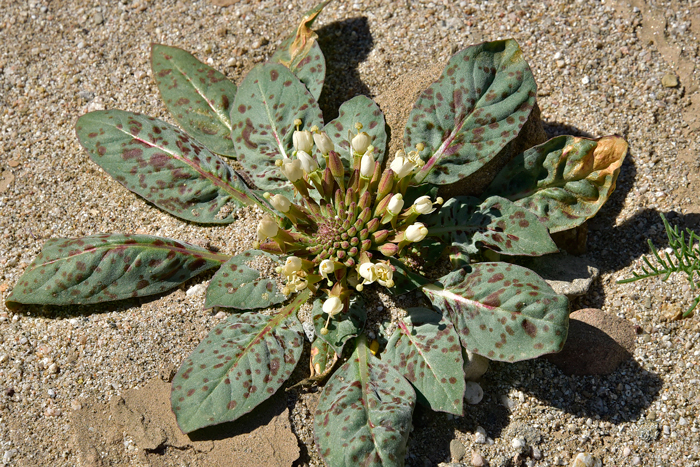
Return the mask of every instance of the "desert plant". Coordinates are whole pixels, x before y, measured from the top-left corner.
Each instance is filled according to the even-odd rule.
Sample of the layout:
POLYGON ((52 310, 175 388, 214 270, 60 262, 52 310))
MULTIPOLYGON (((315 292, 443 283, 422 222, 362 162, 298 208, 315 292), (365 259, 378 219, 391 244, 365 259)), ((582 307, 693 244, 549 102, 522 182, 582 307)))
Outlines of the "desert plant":
MULTIPOLYGON (((658 265, 651 262, 646 256, 642 256, 641 272, 633 271, 633 277, 618 281, 619 284, 628 283, 652 277, 661 277, 662 281, 666 282, 673 273, 684 273, 692 291, 697 288, 698 274, 700 267, 700 236, 687 227, 685 232, 679 230, 678 226, 671 226, 663 214, 660 214, 668 240, 669 247, 661 253, 657 250, 650 239, 647 240, 650 249, 658 265)), ((682 314, 683 318, 690 317, 700 301, 700 294, 693 301, 688 309, 682 314)))
POLYGON ((305 14, 298 27, 266 64, 257 65, 238 86, 182 49, 161 45, 152 46, 153 73, 165 104, 183 130, 153 118, 119 110, 94 111, 78 118, 76 133, 92 160, 127 188, 179 219, 205 224, 229 224, 242 206, 256 206, 262 211, 254 248, 234 257, 170 239, 141 235, 96 235, 82 238, 49 240, 15 286, 6 304, 87 304, 162 293, 207 270, 216 269, 207 289, 204 307, 231 310, 227 320, 216 326, 182 365, 172 381, 172 408, 184 433, 235 419, 253 410, 285 384, 301 356, 305 335, 298 311, 308 303, 316 335, 311 345, 311 380, 327 379, 314 417, 318 452, 331 465, 402 465, 416 400, 435 410, 463 415, 465 388, 463 350, 494 360, 513 362, 560 350, 567 336, 569 302, 532 271, 508 262, 484 261, 495 256, 538 256, 558 251, 549 233, 573 228, 594 215, 612 192, 627 145, 615 135, 595 140, 562 135, 515 155, 509 153, 535 106, 535 80, 515 40, 503 40, 471 46, 451 58, 440 78, 420 95, 405 128, 405 148, 388 161, 386 124, 381 110, 371 99, 360 95, 341 105, 337 119, 325 124, 317 103, 325 77, 325 62, 311 26, 326 2, 305 14), (365 331, 367 314, 363 296, 377 286, 396 296, 415 291, 423 294, 422 306, 406 310, 405 317, 384 316, 379 337, 365 331), (479 195, 443 198, 471 176, 498 161, 503 167, 479 195), (233 170, 220 156, 236 160, 240 170, 233 170))

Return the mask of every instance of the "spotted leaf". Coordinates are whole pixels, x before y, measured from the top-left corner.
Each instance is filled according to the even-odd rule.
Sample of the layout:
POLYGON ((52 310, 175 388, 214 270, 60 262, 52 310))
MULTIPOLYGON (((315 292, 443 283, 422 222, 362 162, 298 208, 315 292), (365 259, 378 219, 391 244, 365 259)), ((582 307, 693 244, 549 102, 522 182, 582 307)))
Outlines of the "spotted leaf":
POLYGON ((412 271, 412 270, 398 259, 394 257, 387 258, 394 269, 393 279, 395 283, 394 287, 386 289, 393 295, 398 296, 405 294, 423 286, 431 283, 431 281, 420 274, 412 271))
POLYGON ((429 235, 438 237, 449 245, 460 244, 464 245, 463 251, 473 254, 477 254, 482 246, 505 255, 540 256, 558 251, 545 226, 532 212, 504 198, 493 196, 484 201, 471 197, 458 197, 450 199, 437 211, 424 221, 429 228, 429 235))
POLYGON ((233 140, 238 159, 251 180, 258 188, 272 192, 291 191, 291 185, 275 164, 276 160, 292 157, 294 122, 297 118, 302 120, 304 129, 308 129, 315 125, 323 128, 323 117, 315 99, 289 69, 279 64, 266 64, 253 68, 240 85, 231 112, 231 117, 233 124, 233 140))
POLYGON ((215 327, 182 364, 172 382, 171 404, 180 428, 185 434, 204 427, 238 419, 272 396, 290 376, 301 355, 304 340, 302 327, 296 316, 297 309, 311 296, 307 290, 298 294, 293 301, 271 316, 255 312, 230 315, 226 320, 215 327))
POLYGON ((273 268, 277 263, 276 256, 259 250, 249 250, 228 260, 217 272, 212 279, 206 293, 204 308, 220 307, 244 310, 264 308, 283 302, 286 298, 279 290, 274 279, 271 278, 273 268), (260 269, 265 270, 262 275, 260 269))
POLYGON ((407 310, 407 317, 399 322, 399 326, 389 340, 385 350, 382 354, 382 360, 393 367, 407 379, 415 388, 419 402, 436 411, 451 413, 459 416, 463 416, 463 402, 466 385, 464 376, 462 352, 459 337, 449 319, 432 310, 424 308, 412 308, 407 310))
POLYGON ((342 355, 344 345, 350 338, 358 336, 364 327, 366 319, 366 305, 363 299, 359 296, 355 296, 351 301, 347 313, 337 315, 329 320, 328 333, 324 335, 320 331, 325 325, 328 315, 322 312, 322 306, 323 302, 320 298, 314 302, 314 306, 312 311, 313 321, 317 336, 328 343, 331 347, 338 355, 342 355))
POLYGON ((487 194, 498 194, 535 213, 552 233, 576 227, 595 215, 614 190, 618 174, 627 152, 628 146, 625 140, 618 136, 607 136, 597 140, 568 136, 559 136, 519 154, 505 166, 486 190, 487 194))
POLYGON ((415 392, 410 383, 393 368, 372 355, 367 346, 365 338, 361 335, 354 352, 348 361, 335 372, 324 388, 319 400, 314 419, 315 438, 320 454, 329 466, 403 466, 407 441, 411 425, 412 414, 415 404, 415 392))
POLYGON ((310 379, 316 381, 324 379, 330 374, 339 357, 332 347, 324 340, 319 337, 317 337, 311 345, 310 356, 310 379))
POLYGON ((458 333, 463 346, 472 352, 494 360, 511 362, 534 358, 540 355, 560 351, 567 337, 568 321, 568 301, 565 296, 556 294, 543 279, 528 269, 508 263, 478 263, 451 273, 440 280, 441 285, 433 284, 422 288, 435 307, 449 317, 458 333))
POLYGON ((306 87, 316 100, 320 97, 325 78, 326 66, 325 59, 317 41, 317 35, 311 28, 312 24, 330 0, 325 0, 304 14, 296 30, 281 44, 279 48, 269 60, 274 63, 279 63, 289 68, 306 87))
POLYGON ((451 58, 439 79, 420 95, 409 116, 404 137, 407 151, 411 150, 420 142, 426 146, 420 154, 426 163, 413 178, 418 183, 427 182, 440 185, 453 183, 475 172, 491 160, 512 140, 518 135, 535 104, 536 86, 533 76, 516 42, 510 39, 502 41, 488 42, 469 47, 451 58))
POLYGON ((89 304, 157 294, 171 289, 206 270, 219 266, 229 258, 190 244, 165 238, 143 235, 104 234, 72 239, 56 238, 47 241, 39 254, 27 268, 7 300, 9 306, 20 304, 43 304, 52 305, 89 304))
POLYGON ((339 110, 339 116, 327 124, 323 129, 334 143, 336 152, 338 152, 347 168, 352 166, 353 159, 351 155, 351 139, 357 134, 356 123, 362 124, 362 131, 367 133, 371 138, 371 144, 375 147, 374 154, 375 161, 384 162, 387 138, 385 118, 382 112, 373 100, 363 95, 359 95, 342 104, 339 110))
POLYGON ((220 224, 233 222, 232 213, 242 206, 257 204, 264 210, 271 210, 246 185, 238 174, 230 169, 225 162, 178 129, 162 121, 142 115, 118 110, 91 112, 79 118, 76 127, 78 138, 90 155, 91 159, 125 187, 167 212, 179 218, 196 222, 220 224))
POLYGON ((154 77, 163 101, 173 117, 185 131, 214 153, 229 157, 236 157, 231 138, 230 108, 236 93, 236 85, 230 81, 221 73, 196 59, 192 54, 178 48, 153 43, 151 51, 151 63, 154 77))

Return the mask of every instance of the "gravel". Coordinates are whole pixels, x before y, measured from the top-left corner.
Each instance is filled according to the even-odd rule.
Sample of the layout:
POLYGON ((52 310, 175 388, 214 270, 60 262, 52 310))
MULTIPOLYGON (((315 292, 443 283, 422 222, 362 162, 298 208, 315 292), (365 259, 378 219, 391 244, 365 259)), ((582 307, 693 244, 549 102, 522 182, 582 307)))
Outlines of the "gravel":
MULTIPOLYGON (((460 2, 451 0, 392 2, 334 0, 316 23, 330 73, 320 103, 329 121, 339 103, 359 93, 375 96, 389 90, 399 78, 416 74, 474 42, 510 37, 518 40, 539 84, 538 100, 548 135, 571 133, 581 136, 623 135, 630 144, 630 154, 623 167, 615 194, 589 226, 588 259, 600 269, 600 277, 586 296, 573 301, 574 308, 597 307, 633 322, 640 328, 634 358, 606 377, 566 377, 544 360, 511 364, 494 363, 480 382, 484 399, 459 418, 417 409, 406 463, 426 467, 450 460, 451 440, 464 444, 466 463, 497 466, 516 459, 526 466, 570 465, 579 453, 589 454, 607 465, 700 466, 700 323, 697 319, 663 320, 687 308, 694 296, 681 279, 653 280, 621 285, 647 251, 646 237, 662 248, 666 246, 660 212, 676 225, 698 227, 700 93, 700 2, 581 0, 460 2)), ((103 402, 173 370, 224 315, 202 311, 201 276, 165 296, 90 307, 30 307, 15 313, 4 308, 4 299, 47 238, 80 236, 104 232, 130 232, 167 236, 191 242, 207 242, 229 255, 249 248, 259 213, 247 208, 231 226, 214 228, 190 225, 170 217, 126 191, 90 161, 73 134, 75 119, 90 109, 117 108, 149 114, 173 123, 160 101, 148 64, 151 41, 182 47, 239 82, 246 72, 270 55, 313 1, 253 0, 222 8, 205 1, 137 0, 74 2, 63 0, 0 1, 0 299, 0 464, 77 466, 78 454, 67 415, 92 398, 103 402)), ((300 465, 321 465, 313 445, 311 418, 318 393, 288 392, 295 433, 306 447, 300 465)))

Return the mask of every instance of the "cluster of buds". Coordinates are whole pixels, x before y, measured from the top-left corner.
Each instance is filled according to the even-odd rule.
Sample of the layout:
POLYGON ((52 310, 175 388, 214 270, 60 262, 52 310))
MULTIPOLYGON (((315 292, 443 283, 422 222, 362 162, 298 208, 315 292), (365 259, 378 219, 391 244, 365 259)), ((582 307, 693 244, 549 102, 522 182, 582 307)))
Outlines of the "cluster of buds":
POLYGON ((356 124, 356 132, 348 135, 350 159, 346 168, 331 139, 315 126, 308 130, 301 130, 302 121, 296 119, 293 137, 294 153, 275 163, 294 188, 294 200, 280 194, 265 193, 265 197, 280 215, 263 217, 257 228, 258 248, 287 257, 285 265, 276 270, 286 281, 282 291, 286 295, 309 288, 313 292, 323 290, 327 296, 322 309, 329 317, 322 332, 326 331, 331 318, 347 310, 352 290, 362 291, 365 286, 376 282, 385 287, 394 287, 394 269, 388 258, 399 256, 406 245, 422 241, 429 233, 424 224, 416 221, 418 216, 433 213, 442 202, 423 195, 406 208, 404 198, 413 173, 424 164, 418 155, 424 146, 420 144, 407 155, 400 150, 388 168, 382 170, 380 162, 376 161, 371 137, 362 131, 362 124, 356 124), (314 156, 316 151, 323 160, 314 156))

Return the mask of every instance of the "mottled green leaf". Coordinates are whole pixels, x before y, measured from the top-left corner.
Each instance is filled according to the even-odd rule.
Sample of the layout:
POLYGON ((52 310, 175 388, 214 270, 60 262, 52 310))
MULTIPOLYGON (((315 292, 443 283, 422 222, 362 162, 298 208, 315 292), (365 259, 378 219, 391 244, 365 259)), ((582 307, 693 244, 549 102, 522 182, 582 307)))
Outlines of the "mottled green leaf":
POLYGON ((275 164, 276 160, 291 157, 293 150, 294 119, 302 120, 304 130, 316 125, 323 128, 323 117, 315 99, 289 69, 279 64, 266 64, 253 68, 240 85, 231 112, 231 117, 233 124, 233 140, 238 159, 252 181, 258 188, 271 192, 291 191, 291 185, 275 164))
POLYGON ((393 277, 395 283, 394 287, 387 289, 394 295, 399 296, 431 283, 431 281, 420 274, 413 271, 398 259, 394 257, 387 258, 395 270, 393 277))
POLYGON ((505 166, 486 190, 486 194, 497 194, 507 198, 537 214, 552 233, 576 227, 595 215, 614 190, 618 174, 627 152, 628 145, 624 139, 618 136, 607 136, 597 140, 568 136, 559 136, 519 154, 505 166))
POLYGON ((125 187, 167 212, 179 218, 201 223, 231 223, 234 219, 231 214, 242 206, 257 204, 265 210, 270 210, 246 185, 239 175, 230 169, 223 160, 190 138, 182 131, 162 121, 143 115, 117 110, 91 112, 79 118, 76 127, 78 138, 90 155, 91 159, 125 187))
POLYGON ((326 67, 325 59, 317 41, 317 34, 310 28, 317 17, 330 0, 325 0, 304 14, 297 28, 281 45, 271 58, 270 62, 282 64, 291 70, 307 88, 314 98, 318 99, 321 93, 325 77, 326 67))
POLYGON ((332 347, 324 340, 319 337, 317 337, 311 345, 310 358, 310 372, 311 374, 309 379, 318 381, 324 379, 332 370, 339 357, 332 347))
POLYGON ((478 263, 451 273, 440 280, 443 287, 433 284, 422 288, 435 307, 450 317, 459 335, 463 346, 472 352, 494 360, 511 362, 534 358, 540 355, 560 351, 567 337, 568 321, 568 301, 565 296, 556 294, 543 279, 528 269, 508 263, 478 263))
POLYGON ((493 196, 484 201, 471 197, 456 197, 449 200, 437 211, 424 221, 429 228, 429 235, 438 237, 448 245, 463 244, 468 254, 477 254, 482 246, 502 254, 511 255, 540 256, 558 251, 545 226, 532 212, 504 198, 493 196))
POLYGON ((434 410, 453 414, 463 416, 463 402, 466 386, 463 367, 462 349, 458 335, 449 319, 432 310, 424 308, 412 308, 407 310, 407 317, 399 323, 399 327, 390 338, 382 356, 382 360, 393 367, 413 384, 419 401, 434 410))
POLYGON ((535 104, 536 86, 533 76, 516 42, 510 39, 502 41, 488 42, 469 47, 451 58, 439 79, 421 94, 409 116, 405 131, 405 142, 407 150, 411 150, 419 143, 425 144, 425 149, 420 153, 426 164, 414 177, 417 183, 448 184, 453 183, 475 172, 496 156, 506 145, 518 135, 535 104))
POLYGON ((214 153, 235 158, 235 153, 231 138, 230 106, 235 97, 237 86, 228 80, 223 74, 196 59, 192 54, 178 48, 153 43, 151 53, 151 61, 154 77, 160 91, 162 99, 171 114, 184 130, 214 153))
POLYGON ((335 351, 338 355, 342 355, 344 345, 350 338, 358 336, 364 327, 366 319, 366 305, 363 298, 357 295, 352 298, 347 313, 337 315, 330 320, 327 334, 323 335, 320 330, 325 326, 328 315, 322 312, 322 308, 323 300, 319 299, 314 302, 314 306, 312 311, 313 321, 317 336, 328 343, 335 351))
POLYGON ((49 304, 54 305, 89 304, 157 294, 171 289, 206 270, 219 266, 227 260, 229 256, 216 254, 194 245, 165 238, 143 235, 104 234, 72 239, 56 238, 47 241, 39 254, 25 271, 7 300, 8 304, 49 304))
POLYGON ((249 250, 228 260, 217 272, 212 279, 206 293, 204 308, 221 307, 244 310, 264 308, 283 302, 286 298, 279 290, 273 277, 274 267, 277 263, 277 256, 258 250, 249 250))
POLYGON ((304 340, 302 327, 296 316, 297 309, 311 296, 307 290, 298 294, 293 301, 271 316, 255 312, 233 314, 213 329, 183 363, 172 381, 171 404, 180 428, 185 434, 207 426, 235 420, 250 411, 273 395, 290 376, 301 355, 304 340))
POLYGON ((392 367, 382 362, 369 351, 365 339, 362 335, 354 352, 348 361, 336 371, 326 385, 320 397, 314 419, 314 433, 319 452, 329 466, 340 467, 368 466, 384 467, 404 465, 404 460, 415 400, 415 392, 410 383, 392 367))
POLYGON ((371 144, 375 147, 374 154, 375 161, 384 162, 387 138, 385 118, 382 112, 373 100, 363 95, 358 95, 342 104, 339 110, 339 116, 327 124, 323 129, 335 144, 335 149, 340 155, 347 168, 352 166, 351 145, 351 139, 357 134, 356 123, 362 124, 362 131, 367 133, 372 139, 371 144))

